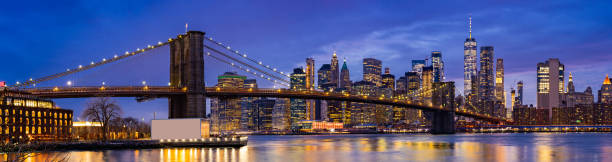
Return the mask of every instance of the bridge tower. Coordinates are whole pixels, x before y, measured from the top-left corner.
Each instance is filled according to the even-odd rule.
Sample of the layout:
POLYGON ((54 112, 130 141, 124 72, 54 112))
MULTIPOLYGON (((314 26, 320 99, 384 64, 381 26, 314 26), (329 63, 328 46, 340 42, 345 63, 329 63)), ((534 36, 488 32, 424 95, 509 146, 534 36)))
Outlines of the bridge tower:
POLYGON ((455 89, 454 82, 434 82, 433 85, 434 89, 432 93, 432 105, 436 107, 441 107, 450 111, 435 111, 431 112, 431 122, 432 126, 430 132, 433 134, 451 134, 455 133, 455 114, 453 111, 455 108, 455 89))
POLYGON ((205 118, 206 112, 206 102, 205 91, 204 72, 203 41, 205 33, 200 31, 188 31, 186 34, 178 35, 178 37, 170 43, 170 86, 181 89, 187 92, 185 95, 169 96, 169 118, 205 118))

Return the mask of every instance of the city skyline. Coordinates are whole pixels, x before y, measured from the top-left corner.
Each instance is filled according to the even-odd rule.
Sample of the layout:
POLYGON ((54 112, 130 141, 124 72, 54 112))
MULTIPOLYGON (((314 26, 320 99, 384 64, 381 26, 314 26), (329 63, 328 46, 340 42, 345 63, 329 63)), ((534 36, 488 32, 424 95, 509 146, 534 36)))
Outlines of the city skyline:
MULTIPOLYGON (((210 22, 195 20, 173 20, 159 29, 152 29, 136 32, 140 25, 134 24, 134 29, 126 28, 127 21, 134 20, 129 14, 133 12, 141 17, 163 4, 156 3, 145 6, 142 10, 132 11, 108 17, 103 20, 84 22, 77 17, 73 23, 68 23, 66 29, 51 27, 41 31, 33 30, 41 27, 43 22, 32 22, 23 29, 8 29, 6 34, 10 38, 4 44, 8 58, 14 58, 12 62, 2 65, 3 70, 19 64, 24 64, 29 66, 13 71, 7 71, 0 75, 0 79, 12 83, 16 81, 60 71, 65 67, 71 67, 127 50, 161 40, 181 32, 186 21, 192 29, 202 29, 213 37, 236 42, 226 42, 238 49, 245 50, 252 56, 265 62, 269 62, 286 72, 290 72, 293 68, 304 64, 304 58, 313 57, 316 63, 315 70, 323 63, 328 63, 333 50, 337 51, 339 59, 347 58, 347 65, 351 72, 351 80, 356 81, 362 80, 361 62, 363 58, 370 57, 382 60, 382 67, 390 67, 393 75, 401 76, 411 68, 404 62, 426 58, 434 49, 443 52, 447 81, 455 81, 458 93, 463 91, 463 55, 460 48, 467 35, 467 17, 471 14, 473 18, 473 35, 481 46, 491 45, 495 47, 495 58, 504 58, 505 74, 505 90, 509 90, 519 80, 525 81, 524 104, 535 104, 536 64, 549 58, 559 58, 566 66, 566 72, 573 72, 576 88, 581 90, 589 86, 598 91, 606 73, 612 71, 605 60, 610 58, 608 45, 612 41, 599 38, 610 36, 610 30, 596 27, 608 25, 599 21, 596 16, 590 19, 577 19, 585 13, 566 14, 569 20, 583 21, 574 23, 578 28, 561 27, 562 22, 545 21, 539 26, 506 25, 508 16, 522 9, 525 13, 543 16, 536 11, 538 5, 532 8, 510 7, 500 14, 484 11, 477 11, 476 7, 470 11, 454 11, 447 16, 436 15, 425 18, 425 16, 404 22, 407 16, 399 16, 386 19, 393 23, 374 25, 378 27, 357 27, 358 29, 335 33, 332 27, 347 24, 376 24, 371 22, 379 15, 363 21, 337 22, 327 22, 331 26, 312 30, 289 26, 285 28, 296 33, 307 32, 315 36, 304 36, 300 34, 277 34, 267 31, 242 38, 241 34, 250 35, 238 28, 227 28, 227 21, 219 20, 210 22), (562 41, 538 40, 537 37, 548 34, 552 35, 573 31, 568 36, 579 39, 562 41), (16 36, 23 30, 32 30, 34 34, 47 36, 37 41, 27 41, 16 36), (88 36, 73 39, 69 36, 91 32, 101 30, 88 36), (22 45, 30 45, 48 49, 48 52, 37 49, 23 49, 22 45), (144 38, 136 37, 142 33, 167 33, 166 35, 154 34, 145 34, 144 38), (501 16, 503 20, 490 20, 494 16, 501 16), (586 52, 593 55, 585 58, 580 56, 586 52), (38 57, 58 57, 53 59, 42 60, 38 57), (538 33, 547 28, 553 28, 547 33, 538 33), (287 53, 287 56, 272 54, 266 53, 287 53), (254 42, 274 42, 269 45, 254 42), (108 23, 114 21, 124 21, 118 24, 108 23), (576 46, 569 47, 564 45, 577 43, 576 46), (93 27, 99 24, 109 28, 93 27), (65 31, 73 27, 78 31, 65 31), (504 42, 496 38, 510 39, 504 42), (310 39, 315 39, 314 43, 308 43, 310 39), (585 31, 585 29, 595 29, 595 31, 585 31), (259 38, 264 35, 272 38, 259 38), (101 33, 109 36, 99 37, 101 33), (399 48, 395 47, 400 45, 408 46, 399 48), (528 28, 532 31, 520 31, 528 28), (441 32, 450 28, 450 32, 441 32), (507 38, 515 35, 519 38, 507 38)), ((162 118, 167 105, 163 99, 142 104, 129 99, 121 99, 121 103, 126 107, 135 107, 135 111, 126 113, 133 116, 151 119, 152 113, 147 116, 138 116, 137 112, 151 106, 162 118)), ((330 11, 341 5, 347 14, 363 8, 359 5, 347 5, 330 3, 322 6, 308 6, 307 9, 322 10, 321 16, 338 14, 330 11)), ((162 64, 160 71, 167 70, 163 52, 143 56, 149 63, 137 63, 146 67, 154 68, 158 64, 162 64)), ((68 77, 78 85, 93 84, 111 75, 95 76, 86 73, 68 77), (79 82, 84 78, 95 78, 89 83, 79 82)), ((165 75, 146 74, 142 77, 126 77, 129 83, 144 80, 153 84, 163 84, 167 73, 157 72, 165 75)), ((74 110, 78 115, 83 104, 83 99, 63 99, 58 101, 58 105, 74 110)), ((226 71, 237 71, 221 65, 212 63, 207 65, 220 67, 221 71, 207 71, 206 80, 208 85, 214 85, 216 76, 226 71)), ((128 67, 123 64, 119 67, 101 68, 97 71, 106 72, 128 67)), ((258 29, 275 24, 257 23, 246 21, 258 29)), ((112 7, 106 6, 95 12, 107 13, 112 7)), ((535 18, 517 14, 525 19, 512 21, 531 21, 535 18)), ((10 16, 6 24, 21 24, 10 16)), ((281 17, 281 22, 290 21, 294 16, 281 17)), ((61 80, 47 85, 62 85, 67 80, 61 80)), ((240 19, 249 19, 240 15, 230 15, 230 17, 240 19)), ((257 6, 250 10, 262 10, 269 7, 257 6)), ((179 13, 186 17, 196 17, 195 14, 179 13)), ((87 9, 89 4, 74 4, 87 9)), ((42 12, 58 13, 53 10, 43 10, 42 12)), ((116 81, 110 84, 129 84, 116 81)), ((593 4, 590 8, 602 9, 593 4)), ((263 13, 263 16, 269 16, 273 13, 263 13)), ((68 14, 75 11, 71 10, 61 14, 68 14)), ((383 4, 373 4, 380 6, 390 7, 383 4)), ((73 22, 65 20, 59 23, 73 22)), ((570 4, 559 4, 566 7, 570 4)), ((262 87, 267 86, 262 81, 262 87)), ((67 24, 54 24, 60 26, 67 24)))

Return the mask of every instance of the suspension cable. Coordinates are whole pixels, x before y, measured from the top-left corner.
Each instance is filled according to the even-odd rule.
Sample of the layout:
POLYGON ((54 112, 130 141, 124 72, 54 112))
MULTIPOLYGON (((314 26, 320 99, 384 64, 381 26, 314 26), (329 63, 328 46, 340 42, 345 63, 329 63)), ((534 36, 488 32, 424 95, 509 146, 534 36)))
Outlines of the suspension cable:
MULTIPOLYGON (((228 55, 223 52, 220 51, 205 45, 204 47, 214 52, 215 53, 219 54, 234 61, 250 68, 266 75, 274 78, 286 83, 290 82, 289 81, 275 75, 273 75, 267 72, 257 68, 251 65, 239 60, 228 55)), ((207 52, 207 55, 210 55, 210 52, 207 52)))
MULTIPOLYGON (((207 53, 207 56, 209 56, 219 61, 232 66, 232 67, 236 67, 241 70, 246 72, 257 77, 271 81, 271 78, 269 77, 265 77, 264 74, 258 74, 254 71, 252 71, 242 66, 237 65, 233 63, 222 59, 209 53, 207 53)), ((279 84, 284 86, 289 87, 289 85, 287 81, 285 80, 274 80, 275 85, 276 84, 279 84)))
POLYGON ((290 75, 283 72, 278 71, 277 68, 273 68, 268 65, 263 65, 263 63, 262 61, 258 61, 254 59, 247 57, 246 53, 241 53, 237 50, 233 50, 229 45, 225 46, 224 47, 223 43, 213 40, 211 36, 204 40, 207 40, 220 47, 229 51, 234 54, 244 58, 250 61, 251 62, 261 66, 262 67, 272 71, 281 75, 284 77, 290 77, 290 75))
POLYGON ((30 78, 28 81, 22 83, 18 82, 14 85, 9 86, 9 88, 18 88, 30 86, 38 83, 58 78, 75 73, 86 70, 103 65, 118 61, 128 57, 132 56, 164 46, 175 40, 175 39, 170 38, 165 42, 159 42, 155 45, 149 45, 145 48, 142 49, 138 48, 134 51, 130 52, 126 51, 124 55, 119 55, 115 54, 112 58, 108 59, 104 58, 101 61, 95 62, 92 61, 89 65, 80 65, 76 68, 68 69, 66 71, 39 78, 35 79, 30 78))

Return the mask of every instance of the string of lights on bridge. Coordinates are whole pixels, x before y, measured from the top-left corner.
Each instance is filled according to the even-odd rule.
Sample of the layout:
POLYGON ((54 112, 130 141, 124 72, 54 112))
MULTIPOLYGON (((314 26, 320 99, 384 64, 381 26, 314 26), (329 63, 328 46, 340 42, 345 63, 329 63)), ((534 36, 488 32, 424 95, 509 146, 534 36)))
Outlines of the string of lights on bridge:
POLYGON ((243 52, 242 53, 237 50, 232 49, 229 45, 225 45, 222 43, 218 41, 213 40, 213 38, 211 37, 207 37, 206 40, 207 40, 218 46, 222 47, 222 48, 227 50, 234 54, 244 58, 249 61, 256 64, 261 66, 272 71, 281 75, 285 77, 289 77, 291 76, 287 73, 280 71, 276 68, 274 68, 269 65, 264 65, 262 61, 258 61, 252 58, 248 57, 247 58, 247 54, 243 52))
POLYGON ((147 51, 155 49, 166 45, 170 43, 173 39, 169 37, 168 41, 163 42, 159 41, 156 45, 148 45, 144 48, 138 48, 134 51, 127 51, 122 55, 115 54, 114 56, 108 59, 103 57, 99 62, 92 61, 87 65, 79 65, 75 68, 70 68, 66 69, 66 71, 47 76, 40 78, 35 79, 31 78, 26 81, 22 83, 17 81, 15 85, 9 87, 14 88, 25 87, 33 85, 35 86, 38 83, 46 81, 64 76, 78 72, 96 67, 102 65, 114 62, 132 56, 143 53, 147 51))
MULTIPOLYGON (((134 51, 127 51, 122 55, 116 54, 109 58, 102 58, 99 62, 92 61, 88 64, 85 65, 81 64, 74 68, 67 68, 66 71, 47 76, 40 78, 35 79, 31 78, 24 82, 17 81, 15 85, 9 86, 14 88, 23 87, 34 86, 38 83, 61 77, 75 73, 93 68, 98 66, 110 63, 132 56, 143 53, 150 50, 167 45, 175 39, 169 38, 168 41, 163 42, 159 42, 155 45, 148 45, 144 48, 138 48, 134 51)), ((288 86, 288 81, 283 78, 280 78, 275 75, 270 74, 264 71, 249 65, 243 62, 238 61, 234 59, 235 61, 248 66, 255 70, 263 73, 258 75, 257 72, 251 70, 245 67, 238 66, 234 63, 228 63, 234 67, 238 67, 239 69, 264 79, 272 81, 271 77, 275 78, 274 82, 284 86, 288 86), (262 76, 266 75, 270 77, 262 76)), ((214 44, 222 47, 227 50, 231 51, 231 53, 235 54, 267 69, 279 74, 284 77, 289 77, 289 75, 283 72, 278 71, 276 68, 272 68, 268 65, 263 65, 262 61, 257 61, 251 58, 247 57, 247 55, 236 50, 232 50, 229 46, 225 46, 221 43, 213 40, 211 36, 205 39, 214 43, 214 44)), ((229 55, 223 53, 223 55, 232 59, 229 55)), ((67 81, 67 85, 72 85, 71 81, 67 81)), ((220 57, 216 59, 221 61, 220 57)), ((217 51, 218 54, 223 52, 217 51)))

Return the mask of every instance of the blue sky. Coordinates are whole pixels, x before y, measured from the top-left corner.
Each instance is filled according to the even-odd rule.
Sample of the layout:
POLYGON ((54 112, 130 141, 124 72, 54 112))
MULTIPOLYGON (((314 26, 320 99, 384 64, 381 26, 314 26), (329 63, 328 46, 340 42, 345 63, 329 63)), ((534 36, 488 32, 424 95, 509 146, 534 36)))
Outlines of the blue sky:
MULTIPOLYGON (((190 30, 200 30, 216 39, 286 72, 297 66, 304 66, 306 56, 315 58, 317 68, 324 63, 329 63, 332 51, 336 50, 340 58, 347 58, 352 81, 361 81, 361 58, 372 57, 382 60, 385 67, 390 67, 393 74, 399 75, 409 70, 409 62, 413 59, 424 59, 433 49, 442 51, 448 80, 455 81, 459 91, 463 88, 463 42, 468 34, 467 18, 471 15, 473 19, 473 35, 480 46, 489 45, 495 47, 495 58, 504 58, 506 78, 506 89, 513 87, 516 81, 523 80, 526 86, 525 103, 535 104, 536 64, 550 58, 559 58, 569 72, 573 73, 577 91, 582 91, 588 86, 598 91, 605 75, 612 71, 612 20, 611 3, 606 1, 431 1, 419 2, 397 1, 278 1, 75 1, 5 2, 0 8, 0 55, 4 60, 0 67, 0 79, 10 83, 43 76, 105 58, 164 40, 184 32, 184 24, 189 23, 190 30)), ((98 85, 103 81, 110 85, 138 85, 143 80, 152 85, 165 85, 168 81, 168 47, 154 50, 147 54, 38 85, 43 86, 64 85, 69 79, 77 85, 98 85)), ((164 119, 167 115, 167 102, 164 98, 138 104, 133 98, 118 98, 126 116, 149 119, 153 117, 153 112, 164 119)), ((205 64, 207 85, 215 85, 217 76, 225 71, 239 71, 208 59, 205 64)), ((79 115, 88 99, 61 99, 55 101, 59 106, 75 110, 75 116, 79 115)), ((272 84, 260 81, 261 86, 268 87, 272 84)))

